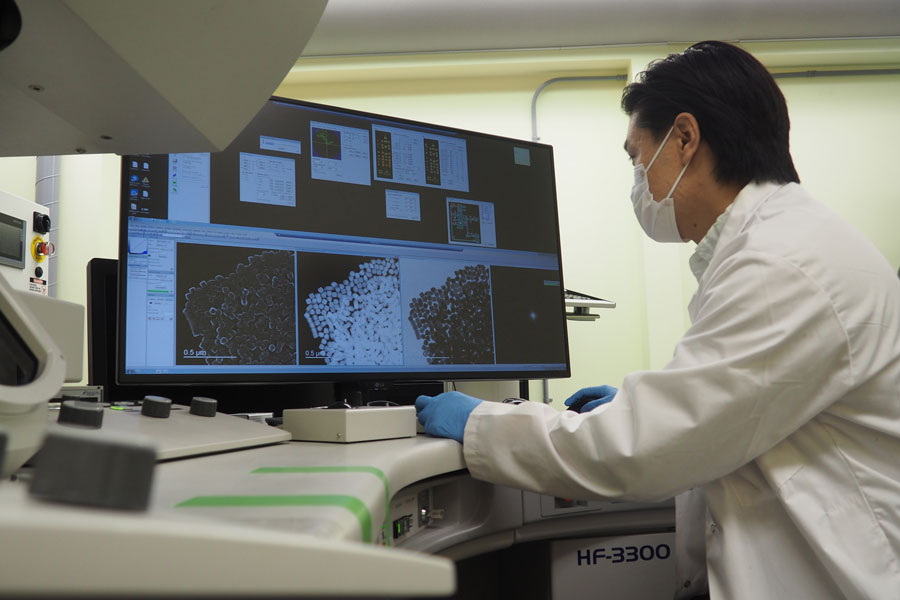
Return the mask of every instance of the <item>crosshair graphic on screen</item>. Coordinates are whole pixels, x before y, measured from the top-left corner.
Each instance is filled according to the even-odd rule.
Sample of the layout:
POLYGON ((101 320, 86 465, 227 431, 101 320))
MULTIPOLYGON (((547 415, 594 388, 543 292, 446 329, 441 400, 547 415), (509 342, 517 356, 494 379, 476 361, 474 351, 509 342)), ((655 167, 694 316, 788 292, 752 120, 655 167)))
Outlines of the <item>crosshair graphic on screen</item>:
POLYGON ((322 158, 341 160, 341 132, 327 129, 312 128, 312 148, 313 156, 322 158))

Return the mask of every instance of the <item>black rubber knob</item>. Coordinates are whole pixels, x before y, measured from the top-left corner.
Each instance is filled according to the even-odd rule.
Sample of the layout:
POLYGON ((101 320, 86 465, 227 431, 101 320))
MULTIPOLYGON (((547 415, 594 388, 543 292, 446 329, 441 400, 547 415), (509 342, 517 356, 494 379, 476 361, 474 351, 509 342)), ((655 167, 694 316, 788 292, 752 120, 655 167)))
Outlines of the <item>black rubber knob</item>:
POLYGON ((97 429, 102 426, 104 410, 102 404, 95 402, 90 402, 78 400, 68 400, 62 402, 57 420, 59 424, 80 426, 88 428, 97 429))
POLYGON ((51 226, 51 220, 48 215, 35 211, 33 214, 33 232, 40 234, 44 234, 49 233, 51 226))
POLYGON ((156 449, 148 443, 111 431, 88 431, 80 428, 52 426, 41 449, 34 459, 35 467, 30 486, 31 495, 46 501, 131 510, 144 510, 148 506, 156 460, 156 449))
POLYGON ((146 395, 143 400, 141 410, 141 415, 156 418, 169 418, 171 411, 172 401, 168 398, 160 396, 146 395))
POLYGON ((205 417, 215 417, 217 409, 217 402, 215 399, 204 397, 193 397, 190 406, 190 414, 205 417))

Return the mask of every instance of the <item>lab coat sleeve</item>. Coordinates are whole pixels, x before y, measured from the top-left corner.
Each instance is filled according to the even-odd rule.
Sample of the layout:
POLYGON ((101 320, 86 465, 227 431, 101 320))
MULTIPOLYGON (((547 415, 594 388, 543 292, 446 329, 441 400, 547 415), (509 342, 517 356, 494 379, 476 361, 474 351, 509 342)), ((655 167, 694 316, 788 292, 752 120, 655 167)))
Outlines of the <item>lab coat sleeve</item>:
MULTIPOLYGON (((742 251, 730 256, 709 273, 694 302, 694 323, 676 347, 672 360, 662 370, 633 373, 626 377, 613 402, 587 414, 560 411, 534 402, 514 406, 483 403, 471 414, 464 433, 464 452, 469 470, 476 479, 567 497, 657 501, 729 474, 774 446, 845 394, 852 382, 847 335, 826 292, 804 273, 802 266, 761 252, 742 251)), ((611 343, 599 348, 598 355, 615 350, 611 343)))

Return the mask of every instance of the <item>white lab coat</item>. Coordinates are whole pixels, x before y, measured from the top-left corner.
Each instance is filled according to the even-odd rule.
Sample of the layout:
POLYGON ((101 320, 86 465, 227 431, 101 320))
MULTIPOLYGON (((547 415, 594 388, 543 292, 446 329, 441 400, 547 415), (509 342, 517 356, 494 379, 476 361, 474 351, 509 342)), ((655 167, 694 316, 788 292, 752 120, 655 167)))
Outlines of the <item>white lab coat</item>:
MULTIPOLYGON (((471 474, 479 479, 567 497, 653 501, 668 498, 692 488, 701 488, 708 505, 707 562, 712 599, 759 599, 900 598, 900 284, 894 270, 863 236, 796 185, 750 184, 738 195, 689 310, 693 324, 675 348, 673 359, 663 369, 627 375, 613 402, 585 415, 558 411, 538 403, 509 404, 481 403, 472 414, 465 429, 464 453, 471 474)), ((614 351, 619 340, 598 340, 598 356, 614 351)))

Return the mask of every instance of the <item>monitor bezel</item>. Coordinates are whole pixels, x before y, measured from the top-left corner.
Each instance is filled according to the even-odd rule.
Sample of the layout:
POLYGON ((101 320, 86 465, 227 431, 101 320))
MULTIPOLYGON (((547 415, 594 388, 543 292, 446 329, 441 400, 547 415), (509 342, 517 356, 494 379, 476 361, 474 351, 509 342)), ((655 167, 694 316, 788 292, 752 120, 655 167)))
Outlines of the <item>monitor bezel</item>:
POLYGON ((396 124, 511 142, 545 149, 549 154, 549 162, 553 175, 551 182, 556 235, 556 251, 559 258, 559 299, 560 321, 563 325, 563 341, 565 353, 565 366, 560 369, 547 370, 533 369, 493 369, 477 371, 463 369, 452 371, 377 371, 261 373, 175 373, 153 374, 125 372, 125 352, 126 294, 128 218, 127 209, 128 156, 122 156, 119 187, 118 309, 116 335, 116 357, 115 380, 119 386, 175 386, 188 384, 217 385, 249 384, 324 383, 357 382, 367 386, 389 385, 393 382, 414 383, 412 382, 546 379, 566 378, 571 376, 571 361, 565 311, 564 290, 558 198, 553 147, 548 144, 375 113, 276 96, 271 96, 267 102, 287 103, 310 109, 337 113, 374 121, 384 121, 396 124))

